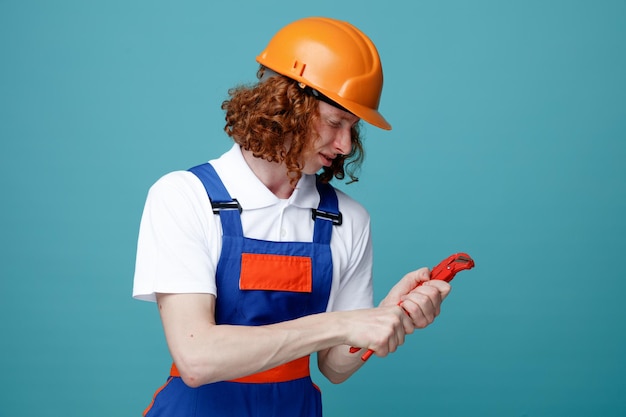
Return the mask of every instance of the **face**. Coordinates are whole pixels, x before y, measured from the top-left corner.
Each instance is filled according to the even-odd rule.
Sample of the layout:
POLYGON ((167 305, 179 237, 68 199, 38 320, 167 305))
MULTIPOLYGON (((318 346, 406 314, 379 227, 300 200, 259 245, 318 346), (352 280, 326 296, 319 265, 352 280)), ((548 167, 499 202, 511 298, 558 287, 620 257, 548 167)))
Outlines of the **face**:
POLYGON ((324 166, 330 166, 333 159, 339 155, 349 154, 352 148, 351 129, 360 119, 356 116, 348 112, 339 109, 323 101, 319 101, 319 119, 315 121, 314 127, 318 136, 314 138, 311 147, 303 154, 304 162, 303 174, 315 174, 324 166))

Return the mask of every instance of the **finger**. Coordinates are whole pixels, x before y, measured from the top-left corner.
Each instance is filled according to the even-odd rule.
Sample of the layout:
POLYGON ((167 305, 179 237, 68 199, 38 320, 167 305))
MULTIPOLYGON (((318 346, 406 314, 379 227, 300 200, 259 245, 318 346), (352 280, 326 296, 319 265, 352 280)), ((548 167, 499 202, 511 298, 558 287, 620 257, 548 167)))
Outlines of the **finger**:
POLYGON ((448 296, 452 289, 451 285, 447 282, 440 280, 429 280, 422 285, 422 287, 432 287, 438 289, 440 293, 442 302, 447 296, 448 296))
POLYGON ((408 300, 403 301, 402 305, 409 313, 412 323, 415 328, 421 329, 426 327, 434 320, 435 316, 432 312, 432 308, 428 309, 428 308, 423 307, 423 303, 417 303, 410 299, 406 299, 408 300))
POLYGON ((402 334, 398 334, 397 333, 395 337, 389 339, 388 349, 388 353, 392 353, 396 351, 399 346, 403 344, 404 340, 403 333, 402 334))
POLYGON ((433 315, 434 315, 433 319, 440 314, 441 304, 443 300, 441 292, 435 287, 428 285, 423 287, 420 291, 416 293, 422 295, 427 299, 424 304, 420 305, 422 308, 422 310, 429 309, 428 312, 432 311, 433 315))
POLYGON ((374 349, 377 356, 386 356, 390 353, 395 352, 401 344, 402 345, 405 341, 405 334, 413 332, 415 328, 412 321, 405 311, 400 306, 396 305, 388 311, 392 314, 389 316, 388 328, 389 332, 386 337, 386 339, 379 349, 374 349))
MULTIPOLYGON (((399 326, 393 336, 389 338, 388 345, 388 352, 391 353, 395 352, 399 346, 400 346, 404 343, 405 339, 406 332, 405 331, 404 326, 399 326)), ((403 311, 403 316, 402 322, 411 322, 403 311)), ((413 328, 412 323, 407 327, 413 328)))
POLYGON ((402 303, 398 305, 401 307, 403 315, 402 322, 403 327, 405 335, 406 334, 412 334, 415 330, 416 327, 414 322, 411 316, 411 313, 405 309, 403 304, 402 303))
POLYGON ((434 321, 435 317, 440 314, 441 295, 436 288, 420 288, 415 290, 403 298, 402 305, 409 313, 417 328, 422 328, 434 321))

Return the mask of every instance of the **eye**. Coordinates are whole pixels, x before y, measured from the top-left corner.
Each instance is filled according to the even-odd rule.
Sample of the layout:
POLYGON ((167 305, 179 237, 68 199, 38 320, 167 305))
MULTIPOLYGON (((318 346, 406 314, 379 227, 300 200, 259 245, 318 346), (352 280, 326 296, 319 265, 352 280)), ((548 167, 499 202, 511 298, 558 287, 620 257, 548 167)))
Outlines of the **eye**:
POLYGON ((341 127, 341 122, 337 120, 333 119, 327 119, 327 121, 328 125, 334 128, 338 128, 341 127))

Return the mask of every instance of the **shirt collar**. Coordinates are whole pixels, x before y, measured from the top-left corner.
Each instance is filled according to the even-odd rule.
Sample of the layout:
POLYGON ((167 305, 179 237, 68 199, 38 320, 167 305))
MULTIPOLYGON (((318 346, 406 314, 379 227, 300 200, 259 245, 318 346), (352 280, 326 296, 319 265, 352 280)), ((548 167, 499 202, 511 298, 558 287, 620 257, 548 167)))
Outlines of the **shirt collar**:
MULTIPOLYGON (((236 198, 244 209, 258 209, 278 204, 282 201, 268 189, 258 178, 250 168, 244 159, 239 144, 234 144, 232 148, 217 159, 210 161, 227 189, 232 198, 236 198)), ((314 175, 302 175, 296 187, 287 204, 303 208, 316 208, 319 203, 319 195, 316 189, 314 175)))

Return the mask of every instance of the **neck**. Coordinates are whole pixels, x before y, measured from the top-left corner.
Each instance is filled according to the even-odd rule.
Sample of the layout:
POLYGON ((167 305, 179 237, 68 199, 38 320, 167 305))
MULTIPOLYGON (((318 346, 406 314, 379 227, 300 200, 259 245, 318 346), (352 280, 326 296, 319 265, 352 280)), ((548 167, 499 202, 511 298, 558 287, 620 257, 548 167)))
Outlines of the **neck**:
POLYGON ((294 189, 287 174, 287 170, 284 164, 275 162, 269 162, 264 159, 256 157, 249 151, 242 149, 242 153, 245 160, 250 168, 263 184, 274 194, 279 198, 286 199, 292 195, 294 189))

